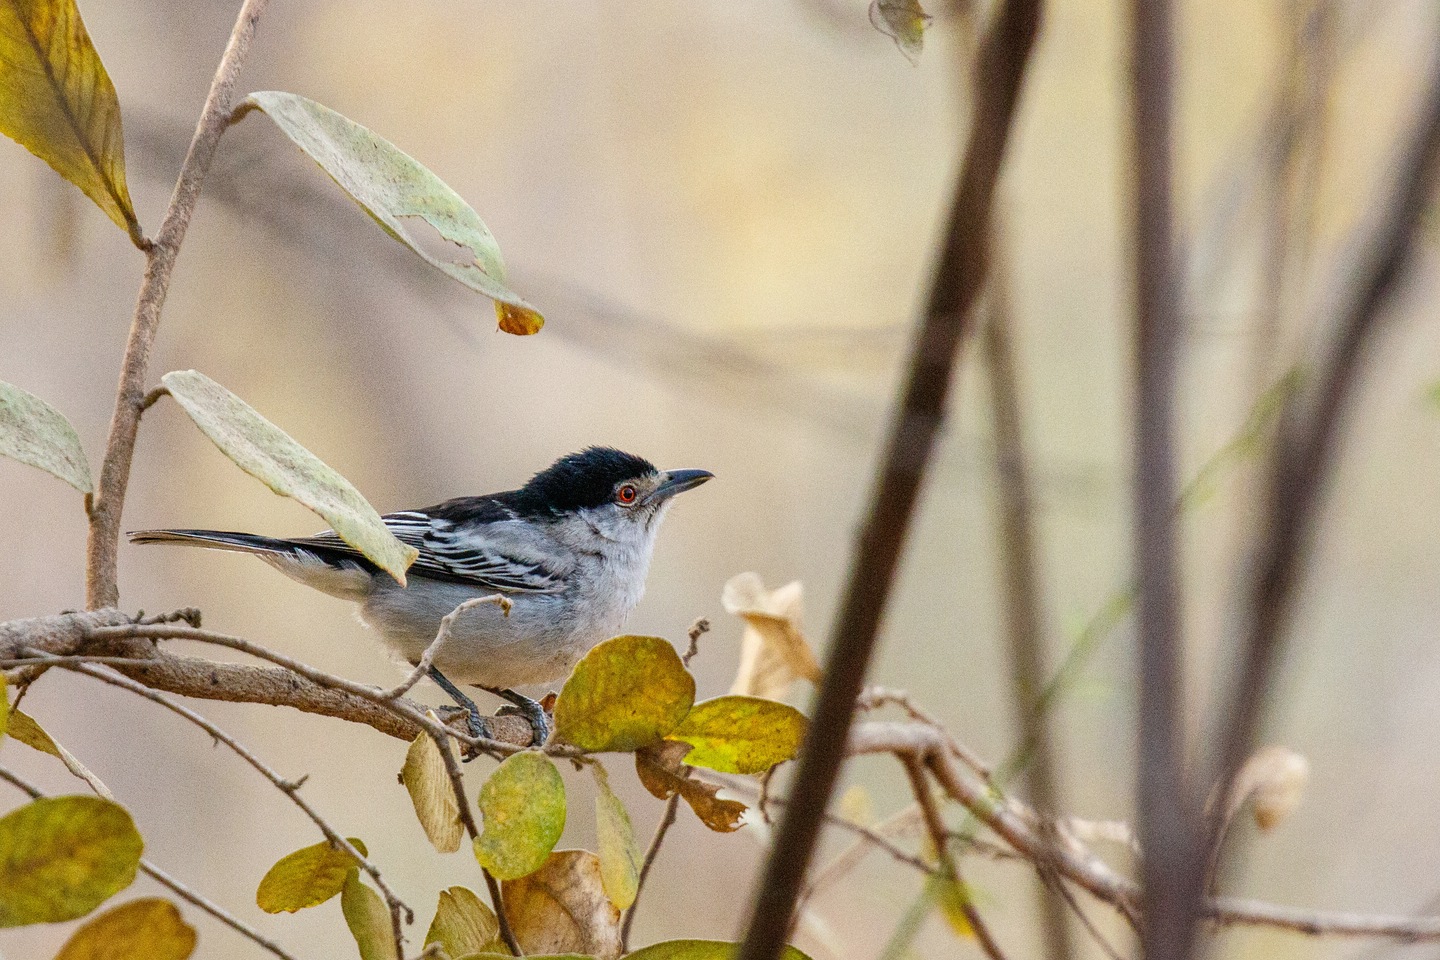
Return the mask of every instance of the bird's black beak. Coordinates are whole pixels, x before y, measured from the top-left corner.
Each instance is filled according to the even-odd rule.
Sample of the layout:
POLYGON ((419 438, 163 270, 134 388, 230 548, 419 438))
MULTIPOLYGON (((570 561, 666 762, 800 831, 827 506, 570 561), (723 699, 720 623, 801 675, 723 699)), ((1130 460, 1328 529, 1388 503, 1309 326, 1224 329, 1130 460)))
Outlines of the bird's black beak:
POLYGON ((697 469, 682 469, 666 471, 661 482, 650 496, 653 500, 662 501, 674 495, 691 489, 711 479, 714 475, 709 471, 697 469))

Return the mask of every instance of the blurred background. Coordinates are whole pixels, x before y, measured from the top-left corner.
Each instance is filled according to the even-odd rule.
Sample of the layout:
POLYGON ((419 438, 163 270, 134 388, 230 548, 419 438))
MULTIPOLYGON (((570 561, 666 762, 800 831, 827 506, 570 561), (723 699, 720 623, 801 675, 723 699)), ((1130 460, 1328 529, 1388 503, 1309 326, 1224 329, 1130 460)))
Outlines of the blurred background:
MULTIPOLYGON (((737 0, 724 4, 283 0, 264 18, 240 87, 301 92, 369 126, 429 166, 471 203, 498 237, 516 290, 547 313, 545 330, 531 339, 495 334, 492 307, 392 242, 258 114, 227 133, 175 274, 151 372, 194 367, 225 384, 348 477, 382 512, 515 486, 559 455, 592 443, 617 444, 667 467, 706 467, 719 477, 671 513, 633 629, 679 641, 696 616, 714 620, 696 663, 702 697, 725 693, 736 668, 741 624, 720 609, 721 585, 750 569, 772 586, 803 580, 811 636, 824 645, 910 328, 923 304, 967 119, 968 14, 939 4, 918 67, 868 24, 864 0, 737 0)), ((1426 0, 1221 0, 1181 3, 1177 168, 1189 311, 1183 394, 1184 475, 1206 478, 1185 514, 1185 597, 1196 736, 1221 669, 1249 523, 1256 445, 1235 447, 1258 397, 1327 333, 1314 310, 1347 260, 1347 239, 1383 177, 1437 36, 1426 0)), ((1266 738, 1305 753, 1313 769, 1305 803, 1278 831, 1254 841, 1233 890, 1286 904, 1402 914, 1429 910, 1439 889, 1440 521, 1440 331, 1427 320, 1440 278, 1431 223, 1352 421, 1266 738)), ((1032 467, 1052 663, 1128 584, 1129 347, 1124 5, 1053 0, 1030 75, 997 209, 1032 467)), ((271 918, 253 906, 255 885, 277 857, 316 840, 312 825, 236 759, 160 708, 74 676, 47 675, 25 706, 133 809, 153 860, 307 958, 354 955, 337 906, 271 918)), ((1014 745, 1002 635, 989 383, 968 348, 940 461, 928 485, 871 680, 909 691, 967 744, 996 761, 1014 745)), ((94 462, 101 455, 142 258, 86 199, 18 145, 0 142, 0 377, 44 397, 72 418, 94 462)), ((434 855, 395 780, 406 745, 362 728, 276 708, 199 704, 287 776, 310 775, 304 795, 347 834, 358 836, 419 915, 418 946, 442 885, 484 886, 470 857, 434 855)), ((230 1, 82 0, 82 13, 122 99, 131 189, 144 226, 155 230, 237 5, 230 1)), ((209 628, 244 636, 357 680, 390 684, 399 674, 344 603, 312 593, 244 557, 122 547, 122 606, 152 612, 199 605, 209 628)), ((144 417, 124 527, 198 526, 301 536, 322 524, 238 471, 168 402, 144 417)), ((1130 626, 1109 630, 1053 715, 1065 810, 1090 819, 1131 818, 1134 696, 1130 626)), ((85 518, 76 493, 40 472, 0 460, 0 620, 82 606, 85 518)), ((640 907, 635 940, 738 935, 766 838, 760 829, 716 836, 683 811, 640 907)), ((818 958, 879 956, 920 886, 913 873, 877 854, 815 902, 799 943, 818 958)), ((969 863, 979 907, 1013 957, 1032 956, 1038 942, 1031 874, 1020 865, 969 863)), ((1245 930, 1221 936, 1219 951, 1234 957, 1353 956, 1356 944, 1245 930)), ((897 766, 879 758, 848 769, 881 816, 909 801, 897 766)), ((54 793, 79 790, 53 760, 9 743, 2 760, 54 793)), ((248 941, 187 908, 207 959, 257 956, 248 941)), ((589 777, 568 776, 572 813, 563 846, 594 846, 589 777)), ((13 958, 51 955, 69 928, 5 931, 0 951, 13 958)), ((623 767, 611 767, 644 843, 661 810, 623 767)), ((902 956, 977 954, 933 918, 902 956)), ((1087 907, 1100 926, 1124 936, 1106 907, 1087 907)))

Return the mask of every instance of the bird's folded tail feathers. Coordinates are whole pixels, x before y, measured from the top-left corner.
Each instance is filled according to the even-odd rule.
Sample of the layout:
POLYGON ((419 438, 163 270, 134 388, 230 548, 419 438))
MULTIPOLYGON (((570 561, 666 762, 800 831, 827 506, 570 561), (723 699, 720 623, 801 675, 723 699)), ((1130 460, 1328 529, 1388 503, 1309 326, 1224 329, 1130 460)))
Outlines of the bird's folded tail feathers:
POLYGON ((332 596, 355 601, 363 600, 371 590, 373 565, 347 548, 342 549, 311 541, 289 540, 239 532, 207 530, 148 530, 128 533, 131 543, 192 546, 255 555, 292 579, 332 596))
POLYGON ((186 545, 254 554, 294 554, 298 545, 285 540, 257 535, 229 531, 173 529, 136 531, 127 533, 130 542, 138 544, 157 544, 186 545))

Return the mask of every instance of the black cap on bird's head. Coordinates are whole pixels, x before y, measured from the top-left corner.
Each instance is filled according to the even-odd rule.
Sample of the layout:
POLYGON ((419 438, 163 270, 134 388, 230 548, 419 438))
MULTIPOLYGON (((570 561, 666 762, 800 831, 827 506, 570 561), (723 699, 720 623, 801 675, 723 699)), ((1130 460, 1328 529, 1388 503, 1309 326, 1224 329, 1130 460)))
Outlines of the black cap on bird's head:
POLYGON ((647 459, 612 448, 595 446, 563 457, 533 477, 520 492, 526 499, 538 504, 542 503, 551 511, 564 512, 597 507, 613 502, 623 506, 652 501, 658 502, 710 479, 714 475, 702 470, 660 471, 647 459))

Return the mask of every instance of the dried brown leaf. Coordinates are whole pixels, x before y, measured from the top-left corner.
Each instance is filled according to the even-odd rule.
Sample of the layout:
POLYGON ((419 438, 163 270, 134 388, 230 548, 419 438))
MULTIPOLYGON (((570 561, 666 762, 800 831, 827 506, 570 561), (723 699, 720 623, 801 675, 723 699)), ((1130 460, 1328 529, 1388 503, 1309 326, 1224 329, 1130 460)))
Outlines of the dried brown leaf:
POLYGON ((516 939, 527 954, 579 953, 607 960, 617 958, 621 954, 620 913, 605 894, 599 858, 586 850, 555 851, 540 870, 520 879, 505 881, 502 886, 505 910, 516 939))
POLYGON ((681 762, 691 747, 676 741, 667 741, 635 752, 636 769, 642 784, 656 799, 667 799, 678 792, 702 822, 709 828, 718 832, 732 832, 740 827, 746 805, 738 801, 718 798, 719 787, 687 774, 690 770, 681 762))
POLYGON ((722 593, 722 603, 727 612, 742 618, 746 624, 741 643, 741 662, 730 693, 778 700, 785 696, 796 679, 817 682, 822 671, 803 629, 803 586, 797 581, 772 591, 766 589, 757 573, 747 572, 736 576, 726 583, 722 593))

